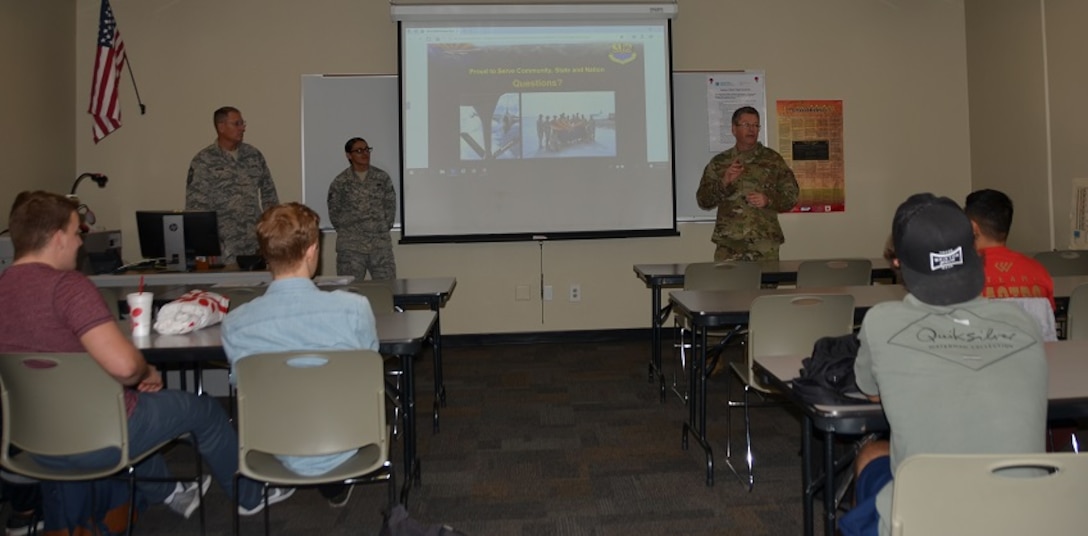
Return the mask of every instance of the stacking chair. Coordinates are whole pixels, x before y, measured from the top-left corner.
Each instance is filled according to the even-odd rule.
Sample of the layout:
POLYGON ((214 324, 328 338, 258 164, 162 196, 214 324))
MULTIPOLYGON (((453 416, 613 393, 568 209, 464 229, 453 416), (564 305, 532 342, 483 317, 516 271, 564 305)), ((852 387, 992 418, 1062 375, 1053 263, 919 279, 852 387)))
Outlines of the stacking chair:
POLYGON ((1074 453, 1043 454, 917 455, 904 460, 896 470, 890 523, 892 536, 914 536, 944 534, 967 536, 1005 534, 1082 534, 1088 524, 1088 510, 1084 509, 1083 500, 1088 493, 1088 456, 1074 453))
MULTIPOLYGON (((239 472, 235 475, 235 487, 242 476, 264 483, 265 534, 269 532, 268 486, 308 486, 336 482, 387 482, 389 490, 389 509, 396 504, 395 476, 389 457, 389 431, 386 424, 383 361, 377 352, 366 350, 347 351, 289 352, 252 355, 236 362, 238 399, 239 472), (310 456, 332 454, 357 449, 355 455, 330 472, 319 476, 301 476, 287 469, 275 455, 310 456)), ((239 524, 237 498, 234 507, 234 534, 238 533, 239 524)))
POLYGON ((1052 277, 1084 275, 1088 275, 1088 251, 1066 250, 1060 250, 1056 251, 1048 251, 1035 254, 1034 258, 1042 264, 1052 277))
POLYGON ((1081 340, 1088 339, 1088 284, 1083 284, 1076 287, 1071 294, 1069 299, 1064 332, 1066 340, 1081 340))
POLYGON ((851 333, 854 313, 854 297, 846 294, 787 294, 762 296, 753 301, 750 310, 746 359, 743 363, 732 363, 732 371, 743 386, 743 399, 735 402, 731 396, 732 382, 727 383, 726 440, 726 465, 747 485, 749 492, 754 486, 754 457, 752 451, 750 416, 750 394, 753 390, 761 394, 773 394, 772 390, 760 382, 752 370, 753 359, 758 356, 791 355, 810 356, 816 341, 824 336, 839 336, 851 333), (746 475, 741 475, 732 463, 732 411, 736 406, 744 409, 745 451, 746 475))
POLYGON ((870 285, 872 281, 872 262, 868 259, 835 259, 831 260, 810 260, 801 262, 798 267, 797 276, 797 289, 809 288, 851 286, 863 286, 870 285))
MULTIPOLYGON (((758 290, 761 284, 762 272, 760 264, 753 262, 703 262, 686 265, 684 280, 684 290, 758 290)), ((679 349, 680 369, 673 376, 672 386, 673 392, 682 399, 686 399, 686 390, 678 385, 677 377, 688 377, 686 371, 691 364, 686 352, 694 347, 694 340, 688 340, 692 335, 690 328, 680 317, 676 317, 677 342, 675 346, 679 349)), ((711 331, 708 335, 719 340, 714 348, 708 351, 707 372, 711 371, 717 363, 725 346, 731 341, 743 333, 744 326, 736 326, 730 329, 711 331)))
MULTIPOLYGON (((26 354, 0 354, 0 417, 3 423, 0 438, 0 466, 12 473, 43 481, 89 481, 121 475, 128 480, 130 492, 128 534, 132 533, 135 520, 136 465, 174 441, 167 441, 143 452, 130 453, 126 410, 122 386, 104 371, 92 357, 85 353, 30 353, 26 354), (68 456, 93 452, 110 448, 117 452, 117 461, 112 465, 95 469, 85 468, 56 469, 39 464, 33 456, 68 456)), ((196 477, 168 480, 203 482, 201 459, 196 455, 196 477)), ((201 535, 205 530, 204 503, 200 502, 201 535)), ((185 435, 176 439, 189 439, 196 451, 195 439, 185 435)))

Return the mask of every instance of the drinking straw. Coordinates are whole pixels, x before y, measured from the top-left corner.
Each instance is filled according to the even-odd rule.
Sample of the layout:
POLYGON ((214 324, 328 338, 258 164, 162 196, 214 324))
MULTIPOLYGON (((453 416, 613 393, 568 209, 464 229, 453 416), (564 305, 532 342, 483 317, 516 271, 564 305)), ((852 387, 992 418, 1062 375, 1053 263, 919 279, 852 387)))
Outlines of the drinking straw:
POLYGON ((144 277, 145 276, 141 275, 139 280, 138 289, 138 293, 142 294, 143 293, 144 283, 144 277))

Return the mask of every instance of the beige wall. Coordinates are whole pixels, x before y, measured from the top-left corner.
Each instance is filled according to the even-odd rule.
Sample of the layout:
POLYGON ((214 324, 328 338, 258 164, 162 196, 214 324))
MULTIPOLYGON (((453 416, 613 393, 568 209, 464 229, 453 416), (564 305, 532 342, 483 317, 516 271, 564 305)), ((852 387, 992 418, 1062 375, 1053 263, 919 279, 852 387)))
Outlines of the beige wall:
POLYGON ((972 168, 972 185, 974 189, 991 188, 1003 191, 1013 199, 1016 211, 1009 246, 1027 251, 1041 251, 1051 248, 1050 203, 1048 169, 1046 96, 1043 59, 1043 27, 1040 0, 967 0, 966 5, 972 168))
POLYGON ((1088 4, 1075 0, 966 0, 969 71, 969 85, 973 186, 1001 189, 1013 198, 1017 210, 1009 245, 1027 251, 1070 248, 1073 178, 1088 178, 1088 157, 1084 125, 1088 118, 1084 87, 1088 87, 1088 70, 1084 62, 1083 21, 1088 20, 1088 4))
MULTIPOLYGON (((785 257, 879 256, 895 206, 910 193, 929 190, 962 199, 970 187, 965 30, 963 4, 954 0, 869 1, 855 0, 771 0, 727 3, 716 0, 682 0, 674 27, 674 67, 679 70, 764 69, 771 109, 776 98, 843 99, 845 104, 848 212, 828 215, 784 215, 785 257)), ((130 84, 123 84, 124 126, 97 146, 91 142, 86 114, 73 113, 77 167, 107 172, 112 180, 107 190, 80 190, 107 226, 123 229, 129 258, 137 254, 133 210, 182 207, 187 164, 194 153, 213 139, 210 111, 226 103, 240 107, 249 123, 247 140, 265 152, 283 200, 300 200, 300 75, 316 73, 395 73, 397 36, 385 1, 317 0, 305 3, 253 0, 112 0, 148 112, 140 117, 130 84)), ((632 274, 633 263, 706 260, 712 253, 709 224, 683 224, 681 237, 547 243, 542 250, 536 243, 410 245, 395 248, 401 277, 457 276, 459 286, 442 318, 447 333, 480 333, 647 327, 647 292, 632 274), (546 303, 542 322, 538 295, 541 264, 547 283, 556 288, 556 301, 546 303), (580 283, 584 297, 579 304, 564 301, 569 284, 580 283), (521 303, 514 300, 516 285, 532 285, 533 300, 521 303)), ((74 108, 84 108, 94 50, 80 46, 75 50, 74 108)), ((97 24, 98 0, 79 0, 76 9, 76 43, 92 43, 97 24)), ((332 239, 325 241, 325 270, 333 268, 332 239)), ((392 127, 396 125, 360 125, 360 132, 392 127)))
POLYGON ((3 164, 2 186, 0 190, 0 230, 7 227, 8 213, 16 193, 29 188, 68 192, 77 174, 72 139, 76 121, 74 101, 76 64, 73 54, 75 39, 75 0, 46 0, 31 2, 16 0, 0 0, 0 55, 5 72, 3 96, 0 100, 0 160, 3 164))
POLYGON ((1084 22, 1088 20, 1088 3, 1075 0, 1044 0, 1046 26, 1045 37, 1047 60, 1051 135, 1051 164, 1053 187, 1055 239, 1056 248, 1070 248, 1073 179, 1088 179, 1088 133, 1085 128, 1088 118, 1088 65, 1085 61, 1086 48, 1084 34, 1084 22))

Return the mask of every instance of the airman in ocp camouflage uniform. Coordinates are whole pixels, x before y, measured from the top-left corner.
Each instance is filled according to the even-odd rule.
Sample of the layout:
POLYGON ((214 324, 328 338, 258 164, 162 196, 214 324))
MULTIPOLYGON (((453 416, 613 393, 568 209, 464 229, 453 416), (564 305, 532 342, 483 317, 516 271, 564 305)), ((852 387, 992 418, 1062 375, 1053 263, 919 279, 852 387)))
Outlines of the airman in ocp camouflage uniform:
POLYGON ((369 272, 372 279, 396 279, 396 268, 390 233, 395 217, 397 200, 390 176, 384 171, 370 164, 370 154, 373 150, 363 138, 351 138, 345 145, 346 155, 351 165, 335 177, 329 188, 327 203, 330 220, 336 231, 337 275, 351 275, 360 280, 369 272))
POLYGON ((251 255, 259 253, 255 227, 265 209, 278 204, 278 195, 265 159, 258 149, 242 141, 247 126, 238 110, 232 107, 224 107, 214 111, 213 120, 217 133, 217 141, 198 152, 192 160, 188 171, 185 208, 189 210, 211 210, 217 213, 219 236, 222 247, 222 263, 232 263, 237 255, 251 255))
POLYGON ((757 139, 760 127, 758 111, 750 107, 741 107, 732 116, 732 130, 737 142, 734 147, 714 156, 705 168, 696 196, 698 205, 705 210, 717 208, 716 224, 711 239, 716 244, 715 261, 738 260, 751 261, 779 259, 779 246, 785 241, 776 213, 788 211, 797 203, 799 188, 795 176, 778 153, 762 145, 757 139))

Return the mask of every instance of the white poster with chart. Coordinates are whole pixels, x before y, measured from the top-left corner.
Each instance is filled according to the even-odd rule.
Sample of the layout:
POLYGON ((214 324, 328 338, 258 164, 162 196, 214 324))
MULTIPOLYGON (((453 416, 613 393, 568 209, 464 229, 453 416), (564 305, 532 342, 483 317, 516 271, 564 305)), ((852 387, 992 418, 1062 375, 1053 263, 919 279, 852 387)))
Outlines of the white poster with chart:
MULTIPOLYGON (((709 153, 716 153, 724 151, 734 146, 735 142, 731 127, 732 114, 740 107, 751 106, 760 112, 761 118, 766 117, 766 94, 764 71, 735 71, 730 72, 708 73, 706 77, 706 93, 709 124, 709 153)), ((766 128, 760 131, 760 142, 766 145, 766 128)))
POLYGON ((1088 248, 1088 178, 1074 178, 1072 181, 1072 206, 1070 214, 1071 224, 1071 233, 1069 245, 1069 249, 1083 250, 1088 248))

